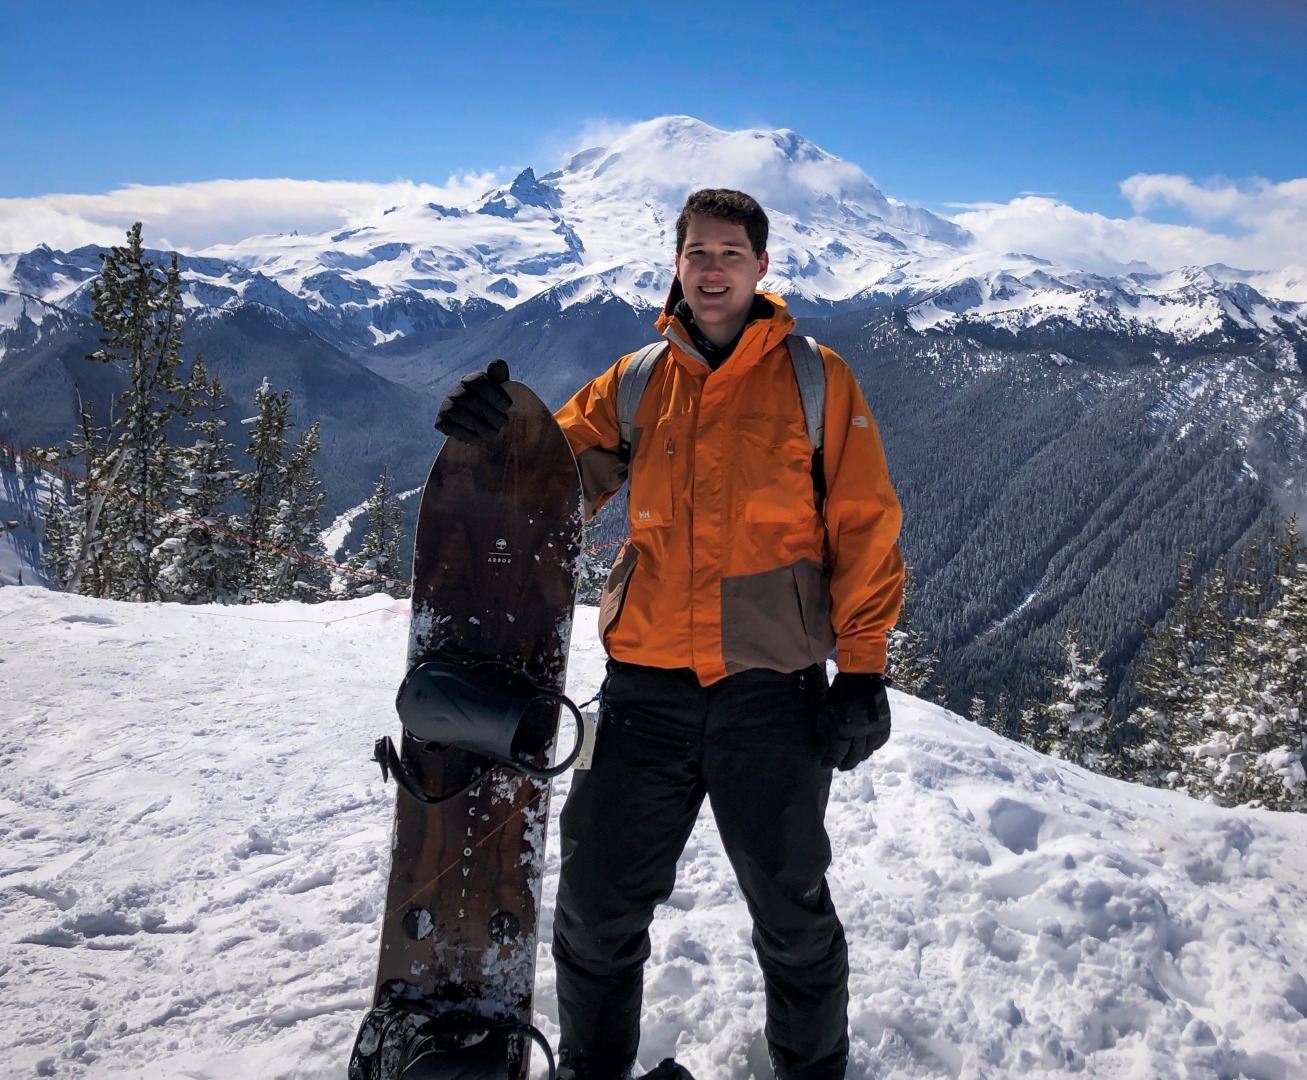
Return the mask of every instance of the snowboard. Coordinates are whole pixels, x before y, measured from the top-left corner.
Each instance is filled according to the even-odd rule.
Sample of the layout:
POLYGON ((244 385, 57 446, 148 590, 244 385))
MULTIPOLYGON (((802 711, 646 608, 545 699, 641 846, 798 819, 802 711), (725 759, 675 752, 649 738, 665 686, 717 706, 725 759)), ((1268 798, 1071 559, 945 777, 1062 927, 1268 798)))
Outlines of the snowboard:
POLYGON ((542 401, 523 383, 506 382, 513 405, 500 435, 473 447, 448 438, 436 457, 423 492, 416 529, 408 672, 397 703, 405 727, 399 752, 387 739, 378 740, 377 759, 399 782, 388 884, 373 1007, 363 1021, 349 1064, 349 1080, 494 1077, 498 1080, 527 1080, 531 1041, 550 1049, 531 1024, 538 922, 549 802, 549 752, 559 733, 563 691, 580 554, 583 508, 578 470, 567 439, 542 401))

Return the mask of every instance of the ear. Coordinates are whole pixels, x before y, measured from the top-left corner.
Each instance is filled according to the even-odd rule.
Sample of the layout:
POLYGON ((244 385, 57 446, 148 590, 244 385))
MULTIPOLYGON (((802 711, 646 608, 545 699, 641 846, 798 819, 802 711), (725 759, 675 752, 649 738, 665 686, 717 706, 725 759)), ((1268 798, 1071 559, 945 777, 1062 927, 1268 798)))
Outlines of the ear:
POLYGON ((764 251, 759 260, 759 269, 757 279, 759 282, 766 276, 769 266, 769 256, 768 252, 764 251))

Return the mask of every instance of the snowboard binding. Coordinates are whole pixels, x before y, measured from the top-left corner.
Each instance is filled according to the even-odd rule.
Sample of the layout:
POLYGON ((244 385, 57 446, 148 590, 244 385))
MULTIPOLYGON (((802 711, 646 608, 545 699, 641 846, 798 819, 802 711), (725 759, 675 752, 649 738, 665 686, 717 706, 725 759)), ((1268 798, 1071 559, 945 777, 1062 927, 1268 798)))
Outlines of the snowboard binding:
MULTIPOLYGON (((396 707, 405 730, 428 749, 459 748, 489 759, 492 765, 504 766, 535 779, 549 780, 573 766, 583 747, 584 724, 579 708, 566 696, 536 685, 523 674, 501 662, 440 659, 421 663, 406 676, 397 695, 396 707), (530 763, 552 740, 556 705, 568 709, 575 720, 577 736, 574 747, 564 760, 547 769, 530 763)), ((429 796, 403 763, 389 736, 377 740, 373 754, 387 780, 392 772, 398 784, 408 795, 426 804, 439 803, 459 795, 481 779, 484 770, 477 768, 466 787, 442 796, 429 796)))
POLYGON ((515 1018, 490 1020, 461 1010, 438 1013, 423 1000, 394 998, 369 1012, 360 1029, 348 1066, 348 1080, 510 1080, 521 1073, 528 1040, 539 1044, 545 1056, 548 1080, 555 1080, 557 1073, 552 1050, 540 1030, 515 1018))

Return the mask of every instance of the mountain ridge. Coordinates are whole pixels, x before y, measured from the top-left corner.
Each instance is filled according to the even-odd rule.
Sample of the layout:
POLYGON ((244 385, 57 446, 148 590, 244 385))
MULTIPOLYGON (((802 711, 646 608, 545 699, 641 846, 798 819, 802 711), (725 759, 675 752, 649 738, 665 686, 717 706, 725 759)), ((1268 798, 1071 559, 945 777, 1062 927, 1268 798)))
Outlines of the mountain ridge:
MULTIPOLYGON (((789 129, 724 131, 679 115, 638 123, 610 143, 573 154, 560 168, 538 176, 532 167, 456 207, 427 201, 393 206, 348 228, 315 234, 261 235, 179 256, 189 311, 219 315, 247 304, 262 304, 309 328, 331 344, 359 355, 413 334, 477 325, 549 292, 566 299, 606 290, 638 312, 659 307, 671 282, 675 219, 687 193, 700 186, 736 186, 757 196, 771 217, 771 269, 763 286, 784 296, 797 315, 815 315, 873 307, 904 307, 917 331, 979 322, 997 329, 1030 330, 1055 319, 1118 332, 1144 327, 1183 342, 1219 332, 1288 342, 1294 363, 1307 368, 1307 272, 1298 266, 1251 272, 1216 264, 1159 271, 1134 266, 1116 275, 1016 252, 983 251, 964 228, 928 210, 887 197, 860 168, 828 153, 789 129)), ((98 270, 99 247, 57 252, 44 247, 0 256, 0 295, 25 294, 54 307, 89 313, 88 283, 98 270)), ((0 306, 0 328, 12 320, 12 302, 0 306)))

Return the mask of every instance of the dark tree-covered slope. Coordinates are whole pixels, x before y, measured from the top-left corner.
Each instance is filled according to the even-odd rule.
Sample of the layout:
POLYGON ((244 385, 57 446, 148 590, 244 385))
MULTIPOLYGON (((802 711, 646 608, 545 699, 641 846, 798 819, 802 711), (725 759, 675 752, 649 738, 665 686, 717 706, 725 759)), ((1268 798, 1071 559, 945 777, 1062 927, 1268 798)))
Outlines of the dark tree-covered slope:
MULTIPOLYGON (((203 353, 210 370, 220 372, 231 403, 229 436, 242 447, 239 421, 250 413, 254 392, 265 376, 277 390, 290 389, 293 417, 298 428, 321 422, 323 447, 318 465, 328 498, 323 520, 366 499, 384 465, 389 465, 394 484, 401 490, 421 483, 441 438, 431 428, 437 403, 430 394, 389 381, 302 327, 265 308, 249 306, 192 321, 186 331, 185 356, 203 353)), ((25 445, 54 445, 71 436, 76 420, 76 388, 96 404, 97 418, 107 423, 110 399, 122 389, 119 375, 109 367, 83 359, 96 346, 99 331, 92 322, 70 315, 66 326, 24 347, 9 348, 0 364, 0 439, 25 445)))
POLYGON ((1117 693, 1142 641, 1144 627, 1164 613, 1186 551, 1194 547, 1200 572, 1293 509, 1307 454, 1302 440, 1307 381, 1298 371, 1265 371, 1262 359, 1237 350, 1123 364, 1116 343, 1107 343, 1098 362, 1071 361, 1063 352, 988 346, 962 335, 915 335, 891 312, 854 325, 808 325, 850 361, 873 408, 904 509, 903 548, 919 582, 916 620, 941 647, 940 678, 949 704, 964 708, 976 688, 990 698, 1005 690, 1013 700, 1046 696, 1046 674, 1057 664, 1057 641, 1069 623, 1080 625, 1087 646, 1104 650, 1109 694, 1117 693))

